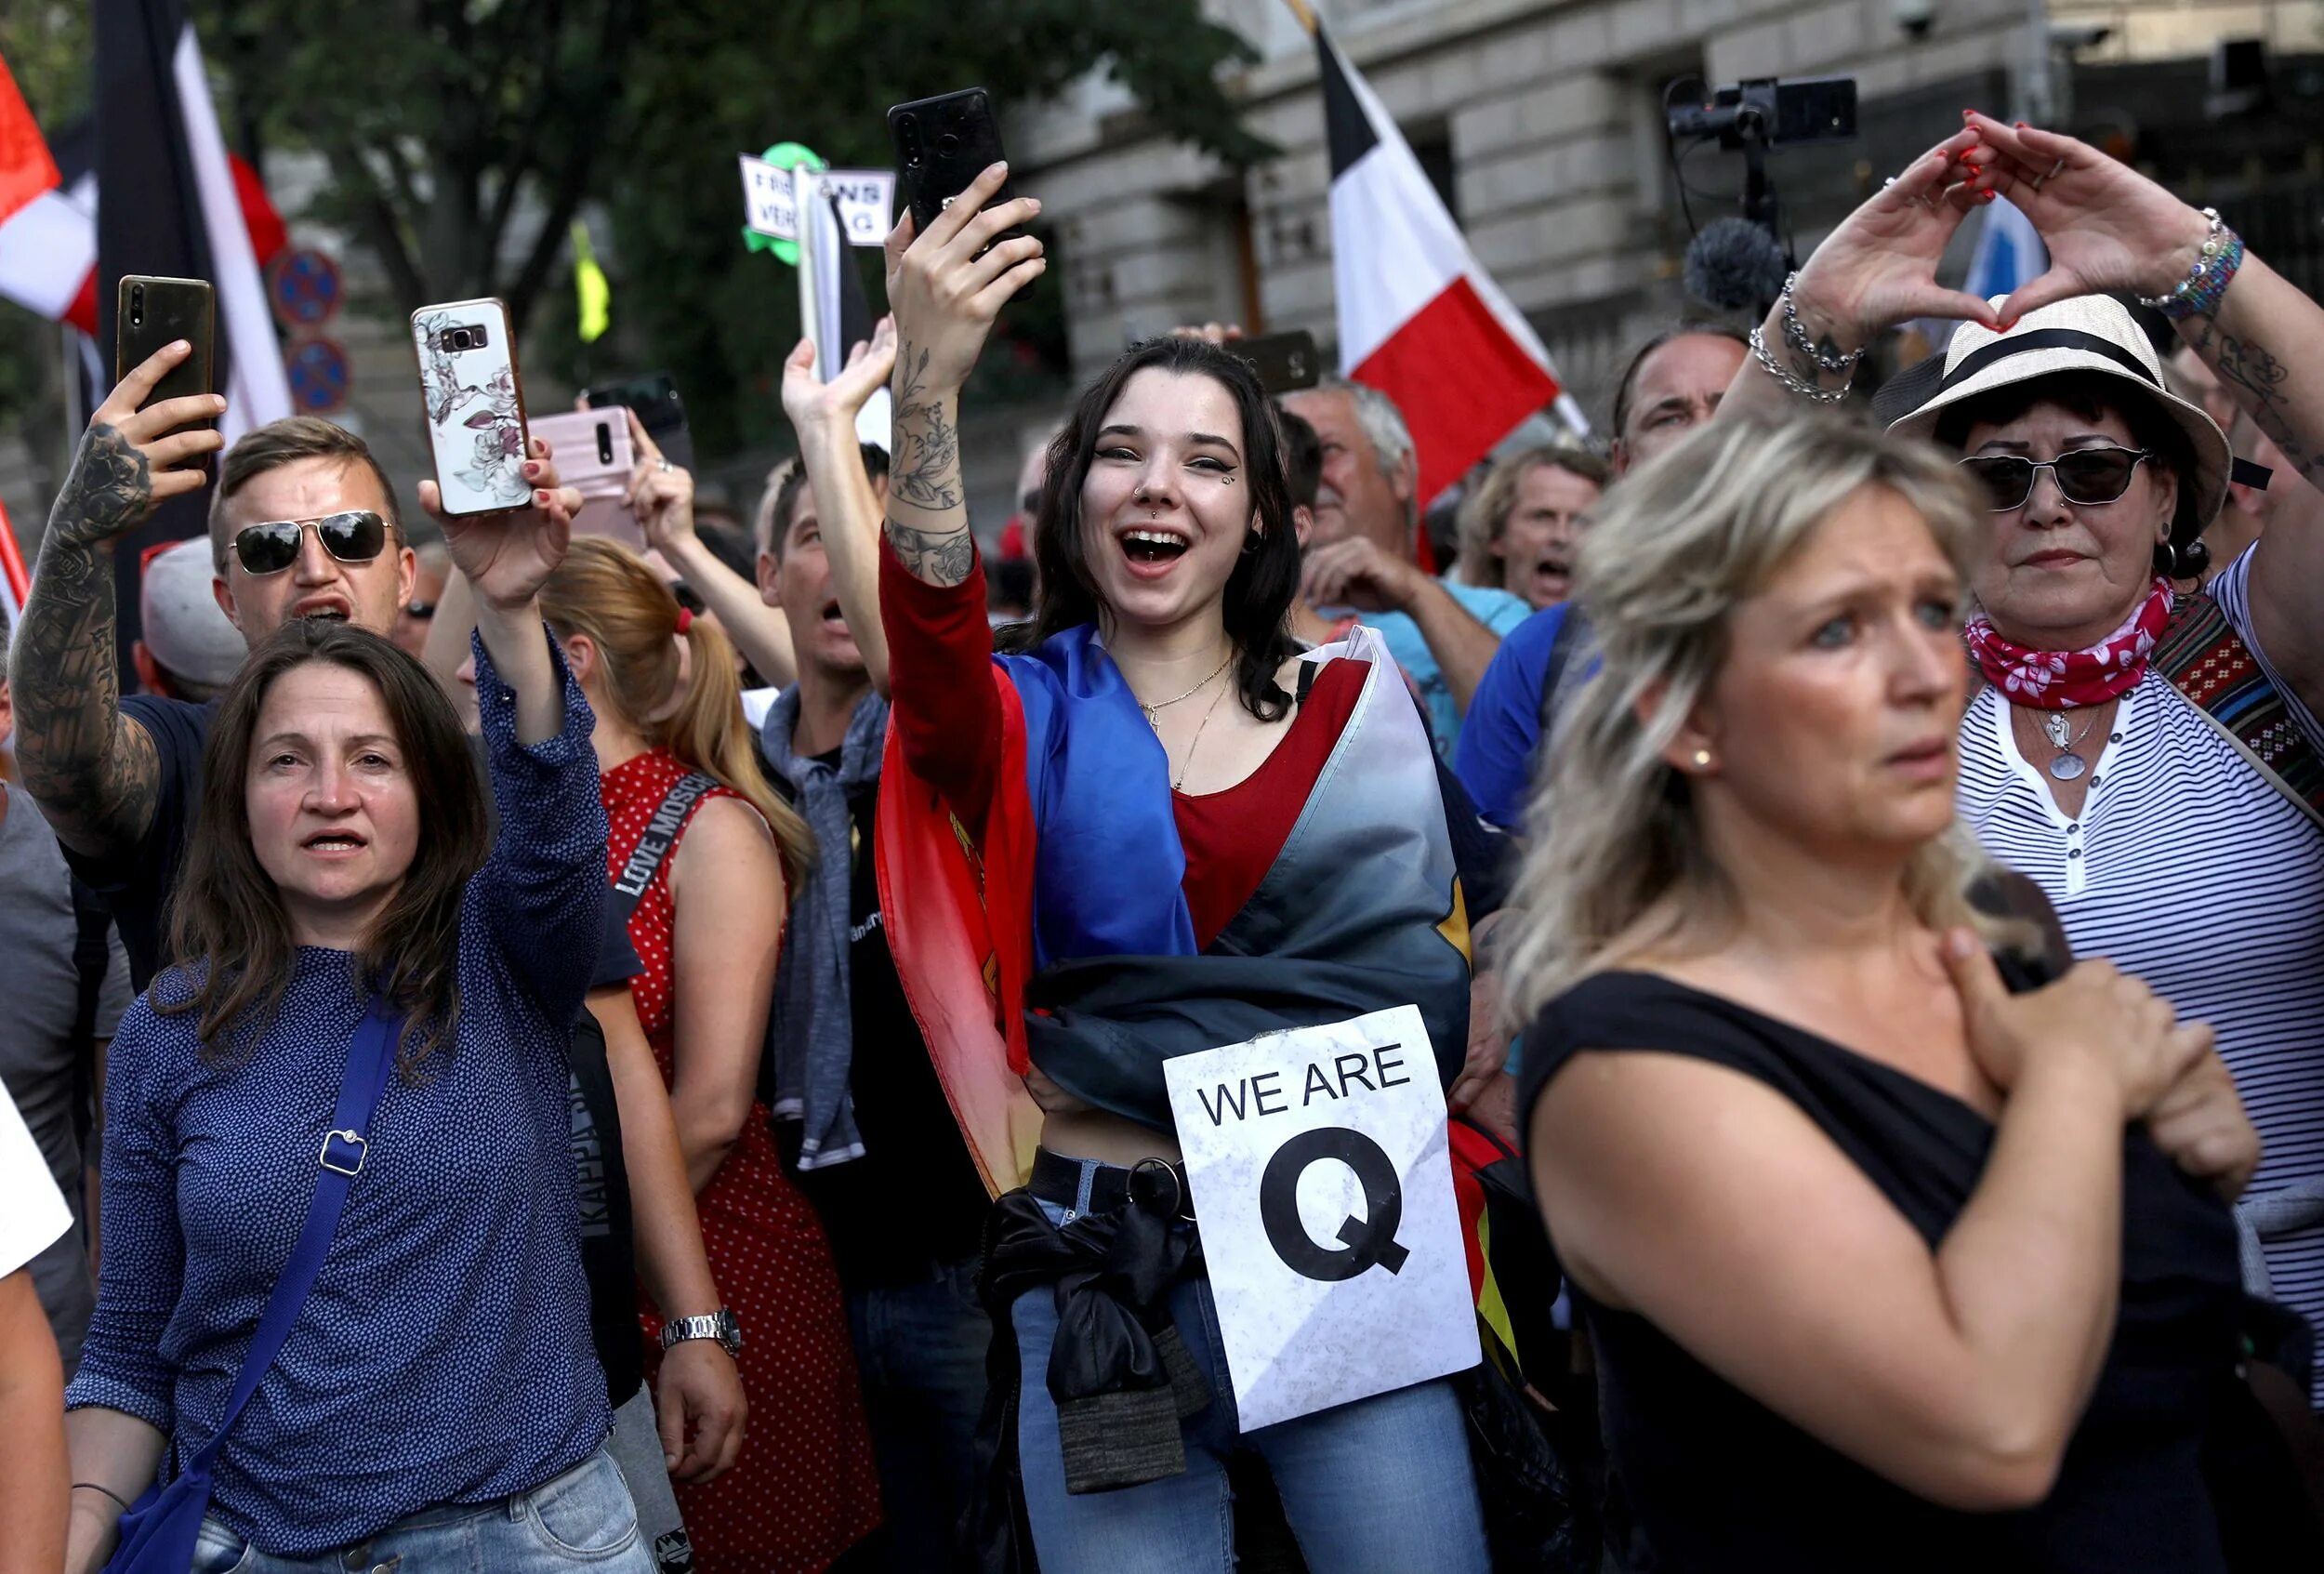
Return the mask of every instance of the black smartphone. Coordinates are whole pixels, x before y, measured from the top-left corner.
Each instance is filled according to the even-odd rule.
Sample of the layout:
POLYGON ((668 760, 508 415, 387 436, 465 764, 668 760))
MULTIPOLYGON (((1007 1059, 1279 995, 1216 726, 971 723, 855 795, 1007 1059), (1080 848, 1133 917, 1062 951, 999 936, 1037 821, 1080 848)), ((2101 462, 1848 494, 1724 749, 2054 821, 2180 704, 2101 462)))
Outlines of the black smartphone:
MULTIPOLYGON (((914 216, 916 233, 920 233, 984 170, 1005 157, 997 119, 989 95, 979 86, 891 107, 887 119, 894 145, 901 195, 914 216)), ((993 203, 1009 201, 1013 192, 1005 181, 993 203)))
POLYGON ((673 465, 691 470, 695 467, 686 413, 673 377, 667 374, 646 374, 594 385, 581 391, 591 408, 625 407, 634 412, 655 445, 673 465))
POLYGON ((1305 329, 1228 341, 1223 348, 1250 363, 1258 373, 1264 392, 1272 396, 1316 386, 1321 374, 1314 336, 1305 329))
MULTIPOLYGON (((162 348, 182 337, 192 346, 191 353, 162 378, 145 403, 149 405, 175 398, 214 393, 214 289, 207 280, 124 274, 117 288, 115 383, 162 348)), ((216 420, 205 418, 198 425, 214 426, 216 420)))

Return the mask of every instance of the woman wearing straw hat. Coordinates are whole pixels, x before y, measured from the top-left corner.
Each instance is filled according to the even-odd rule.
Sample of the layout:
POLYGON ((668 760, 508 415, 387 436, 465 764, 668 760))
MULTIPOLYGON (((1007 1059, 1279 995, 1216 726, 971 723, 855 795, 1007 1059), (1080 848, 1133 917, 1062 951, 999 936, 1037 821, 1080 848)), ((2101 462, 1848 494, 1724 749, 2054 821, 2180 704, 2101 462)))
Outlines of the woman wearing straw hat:
POLYGON ((2079 952, 2106 956, 2216 1033, 2267 1150, 2240 1213, 2247 1284, 2324 1325, 2324 783, 2323 531, 2291 528, 2267 534, 2196 593, 2209 557, 2199 536, 2223 506, 2232 455, 2211 417, 2166 390, 2152 345, 2113 292, 2134 294, 2165 314, 2309 481, 2324 475, 2324 311, 2246 250, 2225 225, 2080 141, 1976 116, 1857 210, 1818 248, 1767 319, 1723 408, 1837 403, 1864 344, 1908 316, 1964 318, 1921 402, 1892 427, 1953 451, 1988 498, 1992 550, 1975 575, 1968 642, 1982 682, 1961 722, 1961 813, 1994 854, 2042 884, 2079 952), (2005 301, 1987 302, 1936 286, 1934 263, 1963 213, 2006 194, 2044 234, 2053 266, 2005 301))

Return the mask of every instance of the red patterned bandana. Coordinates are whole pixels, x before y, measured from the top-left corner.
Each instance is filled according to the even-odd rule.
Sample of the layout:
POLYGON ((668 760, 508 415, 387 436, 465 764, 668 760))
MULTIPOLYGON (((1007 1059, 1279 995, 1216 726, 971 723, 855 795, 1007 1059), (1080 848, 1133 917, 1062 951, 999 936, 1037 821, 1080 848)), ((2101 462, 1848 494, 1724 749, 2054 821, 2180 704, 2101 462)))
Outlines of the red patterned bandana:
POLYGON ((2146 671, 2149 656, 2170 618, 2174 600, 2168 581, 2157 577, 2148 595, 2113 633, 2094 646, 2073 652, 2048 651, 2019 645, 1999 635, 1982 610, 1968 618, 1963 638, 1987 680, 2011 702, 2036 708, 2065 709, 2103 705, 2130 690, 2146 671))

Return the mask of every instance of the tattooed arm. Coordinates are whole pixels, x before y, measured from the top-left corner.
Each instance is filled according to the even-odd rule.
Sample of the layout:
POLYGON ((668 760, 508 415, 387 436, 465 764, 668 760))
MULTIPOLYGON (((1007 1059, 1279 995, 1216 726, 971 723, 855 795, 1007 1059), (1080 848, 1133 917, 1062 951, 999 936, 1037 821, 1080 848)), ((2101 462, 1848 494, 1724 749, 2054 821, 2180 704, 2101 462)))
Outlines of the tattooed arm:
MULTIPOLYGON (((2247 256, 2214 314, 2188 318, 2180 324, 2181 336, 2212 369, 2298 473, 2275 478, 2277 487, 2305 483, 2324 490, 2324 309, 2257 258, 2247 256)), ((2324 525, 2317 509, 2278 509, 2255 547, 2250 572, 2250 604, 2254 634, 2277 671, 2314 713, 2324 712, 2324 525)))
POLYGON ((187 396, 139 410, 155 383, 188 352, 182 342, 165 348, 130 373, 95 412, 51 514, 11 659, 11 686, 16 710, 16 750, 26 786, 66 846, 86 856, 103 858, 130 851, 152 826, 158 800, 159 764, 152 740, 119 710, 113 546, 118 537, 143 522, 160 501, 197 490, 205 479, 195 463, 223 443, 216 430, 176 429, 219 414, 225 403, 214 395, 187 396))
POLYGON ((975 562, 959 467, 957 397, 1001 306, 1044 270, 1041 244, 1025 235, 994 244, 997 236, 1037 214, 1037 201, 1018 198, 984 211, 1006 177, 1006 165, 996 165, 984 172, 918 237, 908 213, 887 240, 889 291, 899 337, 893 382, 893 452, 884 536, 891 548, 911 575, 931 586, 959 586, 975 562))

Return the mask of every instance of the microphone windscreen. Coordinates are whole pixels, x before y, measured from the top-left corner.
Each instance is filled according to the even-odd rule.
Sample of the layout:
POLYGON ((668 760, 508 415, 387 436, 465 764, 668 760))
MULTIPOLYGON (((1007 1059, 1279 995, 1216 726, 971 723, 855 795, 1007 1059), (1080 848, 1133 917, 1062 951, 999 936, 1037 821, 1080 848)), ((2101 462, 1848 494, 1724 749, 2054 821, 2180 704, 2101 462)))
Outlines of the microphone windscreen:
POLYGON ((1689 245, 1684 257, 1683 278, 1688 294, 1705 305, 1723 311, 1762 308, 1780 295, 1788 273, 1784 255, 1776 241, 1762 226, 1738 217, 1726 217, 1707 225, 1689 245))

